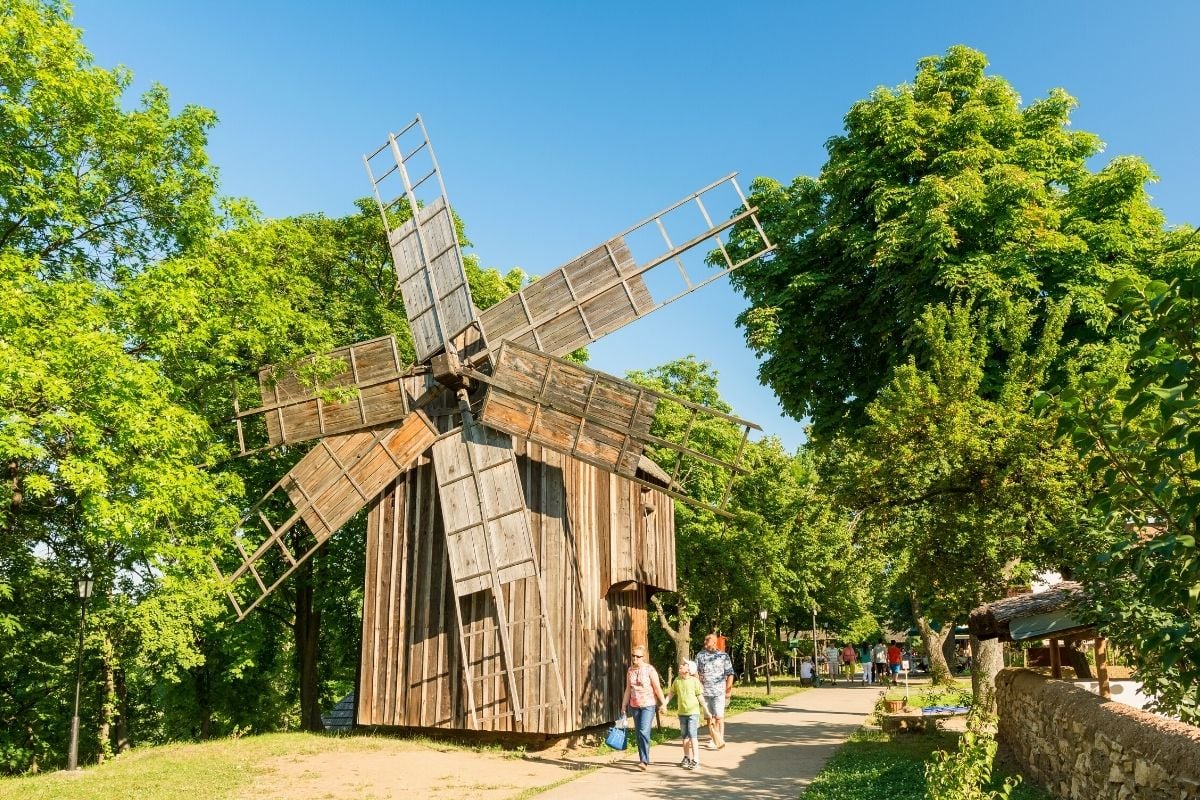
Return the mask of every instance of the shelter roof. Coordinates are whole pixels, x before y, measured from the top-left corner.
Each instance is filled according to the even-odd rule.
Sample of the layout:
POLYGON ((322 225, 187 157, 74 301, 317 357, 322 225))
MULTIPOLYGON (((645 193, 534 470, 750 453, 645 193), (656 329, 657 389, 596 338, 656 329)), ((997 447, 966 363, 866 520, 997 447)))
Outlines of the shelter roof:
POLYGON ((1060 638, 1089 631, 1092 626, 1081 621, 1076 610, 1089 598, 1077 582, 1064 581, 1043 592, 1022 594, 980 606, 970 613, 968 625, 971 631, 979 640, 998 639, 1005 641, 1019 641, 1056 635, 1060 638))

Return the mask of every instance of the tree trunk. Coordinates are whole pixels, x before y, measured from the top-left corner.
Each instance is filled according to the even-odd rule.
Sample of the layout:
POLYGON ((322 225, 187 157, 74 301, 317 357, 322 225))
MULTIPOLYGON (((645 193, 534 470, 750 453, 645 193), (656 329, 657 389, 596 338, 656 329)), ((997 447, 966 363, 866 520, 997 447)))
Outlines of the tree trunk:
MULTIPOLYGON (((958 665, 957 658, 958 653, 957 648, 957 642, 953 634, 944 641, 942 648, 942 652, 943 658, 950 669, 952 675, 957 674, 958 665)), ((952 632, 957 626, 956 622, 951 624, 951 630, 952 632)))
POLYGON ((208 668, 207 663, 194 668, 192 672, 195 689, 195 694, 198 711, 198 725, 195 731, 196 736, 203 741, 211 738, 213 729, 213 711, 209 687, 208 668))
POLYGON ((131 747, 128 726, 128 693, 125 674, 123 669, 116 669, 115 674, 115 690, 117 714, 115 725, 115 753, 120 754, 128 751, 131 747))
POLYGON ((1079 642, 1072 642, 1065 645, 1062 649, 1063 660, 1066 665, 1072 667, 1075 673, 1075 677, 1079 679, 1092 680, 1093 678, 1090 667, 1085 653, 1080 648, 1079 642))
POLYGON ((972 678, 973 706, 992 712, 995 710, 994 697, 996 675, 1003 667, 1003 647, 1001 642, 996 639, 981 641, 972 634, 970 641, 972 656, 971 674, 972 678))
POLYGON ((656 611, 660 626, 672 641, 675 647, 676 658, 674 666, 691 658, 690 643, 692 618, 685 613, 683 603, 677 602, 674 608, 678 622, 677 627, 672 627, 668 620, 661 599, 657 594, 651 598, 656 611))
POLYGON ((940 632, 933 629, 927 618, 923 615, 920 603, 914 594, 909 596, 914 618, 916 622, 929 663, 931 678, 934 685, 953 683, 952 675, 943 654, 943 646, 947 638, 952 638, 954 627, 952 620, 948 625, 944 621, 940 632))
POLYGON ((11 487, 10 512, 11 517, 10 522, 10 529, 15 531, 16 524, 16 518, 21 509, 23 501, 23 493, 20 475, 19 462, 14 459, 9 462, 8 467, 11 487))
POLYGON ((101 674, 103 693, 97 728, 97 763, 103 763, 107 756, 111 754, 111 734, 115 708, 114 645, 109 634, 105 631, 102 639, 101 658, 101 674))
POLYGON ((319 551, 315 557, 304 564, 297 573, 297 584, 294 630, 297 658, 297 670, 300 700, 300 726, 303 731, 323 731, 319 705, 318 665, 320 614, 314 603, 313 562, 322 555, 319 551))

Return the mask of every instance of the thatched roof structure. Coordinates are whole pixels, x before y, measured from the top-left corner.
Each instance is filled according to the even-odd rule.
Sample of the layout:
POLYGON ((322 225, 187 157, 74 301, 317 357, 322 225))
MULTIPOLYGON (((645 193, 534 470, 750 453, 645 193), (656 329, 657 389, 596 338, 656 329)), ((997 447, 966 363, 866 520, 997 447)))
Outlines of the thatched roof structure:
MULTIPOLYGON (((1054 633, 1059 639, 1091 630, 1091 626, 1079 622, 1070 612, 1088 600, 1088 596, 1077 582, 1064 581, 1043 592, 1022 594, 980 606, 970 613, 968 624, 972 634, 981 640, 998 638, 1004 641, 1013 641, 1011 626, 1013 622, 1039 617, 1046 617, 1045 634, 1054 633)), ((1017 638, 1032 638, 1024 635, 1017 638)))

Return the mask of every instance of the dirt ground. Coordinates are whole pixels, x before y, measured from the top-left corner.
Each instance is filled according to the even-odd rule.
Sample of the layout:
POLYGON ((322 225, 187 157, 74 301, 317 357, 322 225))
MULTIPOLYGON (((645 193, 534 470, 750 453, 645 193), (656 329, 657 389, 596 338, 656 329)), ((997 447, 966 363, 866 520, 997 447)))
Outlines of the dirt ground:
POLYGON ((330 752, 289 755, 271 759, 257 766, 266 771, 239 796, 247 800, 389 800, 393 798, 460 798, 464 800, 505 800, 528 790, 543 789, 574 779, 590 768, 588 763, 558 759, 556 753, 525 755, 515 753, 467 751, 378 740, 379 748, 368 752, 330 752))

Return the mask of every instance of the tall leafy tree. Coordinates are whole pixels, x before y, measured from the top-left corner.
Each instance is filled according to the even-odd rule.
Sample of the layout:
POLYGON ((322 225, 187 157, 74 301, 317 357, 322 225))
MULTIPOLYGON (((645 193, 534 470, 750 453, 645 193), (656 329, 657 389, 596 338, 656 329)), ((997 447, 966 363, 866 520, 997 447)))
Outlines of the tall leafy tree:
MULTIPOLYGON (((956 615, 971 598, 986 599, 1004 589, 1005 564, 1022 556, 1021 521, 1051 527, 1077 505, 1079 488, 1045 493, 1062 455, 1039 451, 1035 437, 1045 435, 1011 387, 1032 391, 1069 378, 1077 356, 1102 361, 1111 339, 1105 289, 1112 280, 1150 275, 1167 238, 1161 214, 1151 206, 1144 185, 1154 177, 1143 160, 1121 156, 1095 172, 1087 164, 1102 148, 1098 136, 1068 127, 1075 101, 1061 88, 1025 105, 1007 80, 987 73, 983 54, 957 45, 943 55, 920 60, 912 83, 880 89, 848 110, 844 132, 827 141, 828 159, 817 178, 798 177, 788 186, 760 177, 750 198, 777 250, 773 257, 746 266, 731 278, 752 305, 739 319, 749 344, 763 359, 759 374, 793 416, 811 415, 815 442, 846 464, 865 457, 851 483, 867 493, 846 500, 877 505, 874 530, 888 529, 897 559, 885 566, 887 579, 923 587, 914 597, 925 615, 946 616, 933 600, 952 598, 956 615), (1039 363, 1039 377, 1032 381, 1013 373, 1015 358, 1039 363), (967 307, 974 309, 979 336, 956 331, 967 307), (957 348, 962 367, 958 376, 935 370, 957 348), (1052 342, 1058 350, 1047 362, 1041 355, 1052 342), (1063 503, 1057 510, 1045 504, 1050 496, 1063 503)), ((1069 548, 1050 560, 1068 562, 1080 553, 1069 548)), ((752 231, 734 232, 736 244, 752 231)))
MULTIPOLYGON (((943 642, 929 621, 940 621, 944 630, 978 604, 1002 595, 1012 579, 1034 568, 1063 569, 1087 559, 1089 542, 1078 528, 1085 496, 1076 453, 1053 437, 1053 421, 1033 414, 1032 397, 1046 384, 1048 369, 1057 356, 1066 309, 1063 302, 1049 310, 1039 341, 1029 345, 1034 314, 1018 313, 998 319, 966 304, 932 307, 925 312, 918 330, 929 355, 896 369, 893 379, 867 409, 869 423, 831 449, 830 468, 840 482, 844 502, 860 509, 859 542, 881 554, 889 581, 912 608, 929 653, 940 652, 943 642), (990 391, 984 385, 989 361, 1002 358, 1004 382, 990 391)), ((1000 666, 997 643, 973 643, 982 671, 977 686, 989 684, 1000 666)))
POLYGON ((1200 520, 1200 331, 1200 253, 1194 232, 1184 229, 1174 233, 1175 242, 1164 257, 1161 272, 1169 280, 1115 282, 1109 293, 1120 315, 1113 327, 1128 335, 1128 346, 1114 353, 1103 367, 1080 375, 1066 391, 1040 397, 1050 409, 1063 412, 1060 429, 1088 460, 1088 470, 1101 482, 1092 504, 1110 540, 1108 551, 1089 565, 1083 576, 1092 598, 1090 614, 1108 636, 1137 653, 1136 673, 1159 710, 1194 724, 1200 720, 1200 558, 1197 554, 1200 520))
MULTIPOLYGON (((729 504, 730 519, 682 502, 676 504, 678 590, 652 597, 660 626, 673 644, 675 663, 692 654, 697 622, 708 632, 740 633, 748 643, 761 608, 767 608, 782 624, 806 618, 820 582, 844 571, 840 567, 852 562, 839 547, 850 541, 837 535, 847 529, 819 488, 817 474, 808 453, 788 454, 776 438, 769 437, 746 444, 741 465, 747 471, 734 482, 729 504)), ((717 375, 708 364, 689 356, 647 371, 628 374, 633 381, 727 413, 732 410, 720 396, 717 375)), ((677 442, 686 428, 691 445, 713 455, 732 460, 740 444, 740 429, 717 418, 704 419, 689 428, 689 413, 680 405, 668 402, 660 404, 651 432, 677 442)), ((724 495, 726 473, 709 464, 685 457, 679 473, 683 490, 700 500, 716 506, 724 495)), ((672 473, 678 456, 667 447, 647 453, 672 473)), ((853 605, 854 592, 830 593, 853 605)))
MULTIPOLYGON (((194 107, 172 115, 165 90, 155 86, 129 111, 122 97, 131 79, 127 71, 96 68, 63 4, 8 0, 0 4, 0 414, 0 460, 6 476, 0 491, 5 533, 0 539, 0 583, 7 587, 2 616, 17 621, 1 634, 0 705, 17 713, 0 735, 5 770, 54 765, 66 742, 65 724, 74 626, 73 579, 88 569, 96 575, 93 609, 102 623, 122 576, 155 575, 171 563, 185 573, 197 567, 201 555, 177 534, 193 520, 212 519, 231 486, 199 466, 208 459, 204 420, 172 402, 172 389, 154 364, 140 357, 123 333, 116 308, 120 290, 157 258, 182 251, 214 230, 216 219, 212 206, 215 173, 203 150, 213 114, 194 107)), ((94 718, 106 715, 106 699, 88 691, 84 710, 94 718)), ((84 754, 105 752, 103 742, 84 740, 84 754)), ((88 640, 91 653, 109 642, 100 632, 88 640)))
MULTIPOLYGON (((817 178, 799 177, 786 186, 767 178, 756 179, 750 199, 777 249, 773 257, 743 267, 730 278, 752 305, 739 319, 749 344, 762 359, 759 378, 774 390, 786 410, 798 419, 810 414, 817 440, 864 425, 866 408, 914 351, 911 331, 929 305, 970 296, 980 308, 1002 311, 1043 297, 1072 301, 1063 336, 1071 343, 1099 339, 1110 314, 1103 300, 1104 289, 1113 278, 1144 274, 1163 238, 1161 214, 1149 204, 1143 185, 1153 177, 1145 162, 1133 157, 1118 158, 1096 173, 1086 163, 1102 149, 1098 136, 1068 127, 1075 100, 1059 88, 1026 106, 1004 78, 987 74, 983 54, 957 45, 942 56, 921 59, 913 83, 878 90, 848 110, 844 132, 827 141, 828 159, 817 178)), ((995 382, 997 365, 990 365, 986 380, 995 382)))

